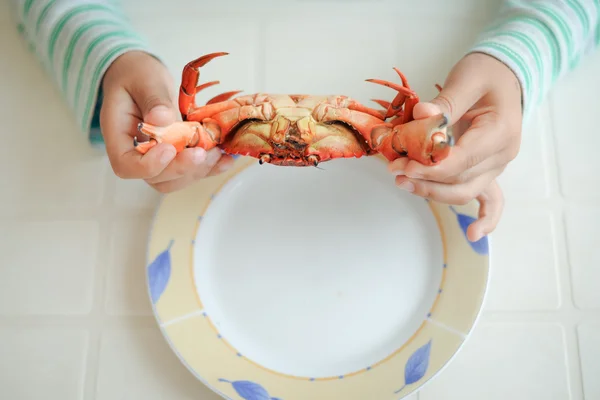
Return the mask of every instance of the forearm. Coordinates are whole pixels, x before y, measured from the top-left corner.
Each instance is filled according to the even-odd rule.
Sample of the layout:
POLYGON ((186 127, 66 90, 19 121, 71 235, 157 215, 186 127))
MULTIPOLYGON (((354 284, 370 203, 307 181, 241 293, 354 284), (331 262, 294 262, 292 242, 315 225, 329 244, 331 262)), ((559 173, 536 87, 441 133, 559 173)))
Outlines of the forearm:
POLYGON ((519 80, 522 88, 524 115, 526 119, 532 109, 541 103, 553 84, 562 76, 577 66, 583 56, 599 46, 600 38, 600 0, 506 0, 499 16, 483 33, 469 52, 482 52, 497 58, 511 68, 519 80))
POLYGON ((20 30, 64 97, 75 116, 81 130, 90 136, 91 140, 99 140, 97 127, 91 125, 97 111, 101 80, 106 70, 117 57, 128 51, 135 50, 148 51, 146 43, 133 29, 114 0, 12 0, 14 15, 20 30))

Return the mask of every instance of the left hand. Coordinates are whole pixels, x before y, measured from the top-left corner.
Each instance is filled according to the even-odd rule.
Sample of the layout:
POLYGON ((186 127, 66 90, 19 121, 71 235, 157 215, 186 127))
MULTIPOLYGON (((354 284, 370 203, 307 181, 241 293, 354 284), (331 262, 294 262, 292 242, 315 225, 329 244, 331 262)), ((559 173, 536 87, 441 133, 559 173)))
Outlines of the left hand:
POLYGON ((133 138, 139 135, 137 128, 138 123, 143 121, 159 126, 166 126, 180 119, 177 101, 172 92, 173 80, 168 70, 164 64, 151 55, 141 51, 130 51, 118 57, 107 70, 103 79, 104 100, 100 115, 101 127, 109 159, 115 175, 123 179, 142 179, 159 193, 168 193, 180 190, 201 179, 222 173, 233 165, 233 157, 222 154, 217 147, 207 151, 199 147, 186 149, 177 154, 173 145, 160 143, 143 156, 133 148, 133 138))
POLYGON ((520 147, 522 114, 520 85, 514 73, 504 64, 488 55, 475 53, 466 56, 457 63, 450 73, 441 92, 432 101, 417 104, 414 109, 414 119, 426 118, 444 111, 449 117, 456 143, 447 159, 434 166, 427 166, 407 158, 401 158, 389 163, 389 171, 396 175, 396 185, 421 197, 448 204, 463 205, 477 199, 480 204, 479 219, 470 226, 467 233, 470 241, 475 241, 494 230, 500 218, 504 203, 503 195, 496 179, 517 155, 520 147))

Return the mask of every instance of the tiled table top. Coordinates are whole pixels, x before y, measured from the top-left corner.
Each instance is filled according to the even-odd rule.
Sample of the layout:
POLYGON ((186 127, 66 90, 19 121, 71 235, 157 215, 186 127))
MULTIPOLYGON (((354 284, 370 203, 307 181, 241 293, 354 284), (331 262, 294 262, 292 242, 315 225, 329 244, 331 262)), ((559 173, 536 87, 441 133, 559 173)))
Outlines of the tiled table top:
MULTIPOLYGON (((173 355, 154 323, 144 285, 145 236, 159 196, 140 182, 115 179, 105 155, 87 147, 53 85, 11 25, 7 6, 3 2, 0 6, 0 95, 2 131, 0 186, 0 399, 15 400, 218 399, 192 377, 173 355)), ((600 231, 600 166, 597 116, 600 109, 600 52, 559 83, 524 130, 521 153, 500 178, 507 200, 504 216, 493 238, 493 270, 487 303, 478 327, 452 364, 412 400, 532 400, 600 400, 600 256, 596 250, 600 231)), ((341 2, 285 1, 273 5, 263 14, 258 3, 225 1, 207 8, 186 0, 176 6, 147 1, 142 9, 126 3, 135 25, 150 38, 177 78, 184 63, 202 53, 227 50, 238 60, 208 67, 204 79, 221 79, 228 89, 345 92, 351 87, 360 101, 375 97, 379 89, 363 82, 379 70, 382 78, 391 78, 393 64, 402 69, 425 99, 436 94, 432 82, 443 82, 446 73, 498 7, 498 2, 467 0, 451 2, 428 0, 409 7, 409 1, 352 1, 342 9, 341 2), (319 29, 306 29, 301 22, 313 19, 319 29), (324 32, 330 29, 339 33, 334 40, 324 32), (194 33, 199 38, 195 44, 186 39, 194 33)))

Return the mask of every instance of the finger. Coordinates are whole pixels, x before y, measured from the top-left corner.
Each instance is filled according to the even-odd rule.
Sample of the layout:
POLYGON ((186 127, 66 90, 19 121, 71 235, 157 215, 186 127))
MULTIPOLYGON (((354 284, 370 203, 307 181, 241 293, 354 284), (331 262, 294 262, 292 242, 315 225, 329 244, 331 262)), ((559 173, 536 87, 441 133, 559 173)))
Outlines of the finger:
POLYGON ((194 180, 202 179, 208 176, 213 168, 215 168, 224 156, 219 148, 213 148, 207 152, 207 157, 204 163, 200 167, 195 169, 191 174, 194 180))
POLYGON ((493 155, 489 158, 478 164, 474 167, 444 181, 443 183, 456 184, 462 184, 474 180, 479 176, 487 174, 491 172, 502 173, 507 165, 506 158, 503 153, 493 155))
POLYGON ((400 176, 396 177, 396 185, 401 188, 421 197, 426 198, 443 203, 462 205, 467 204, 478 196, 489 186, 490 182, 500 174, 501 170, 497 169, 481 175, 470 181, 458 184, 450 184, 409 178, 405 176, 400 176))
POLYGON ((474 119, 471 128, 459 139, 447 158, 437 165, 427 166, 414 160, 408 161, 404 168, 405 174, 412 178, 442 182, 457 176, 493 156, 498 155, 507 162, 509 161, 508 147, 512 142, 506 138, 507 134, 503 124, 498 121, 495 115, 480 115, 474 119))
POLYGON ((403 175, 413 179, 420 179, 449 184, 458 184, 470 181, 476 178, 477 176, 482 175, 494 170, 499 170, 503 171, 506 167, 508 163, 508 156, 503 152, 501 153, 495 154, 475 166, 456 175, 444 175, 439 177, 439 179, 434 179, 426 174, 423 178, 416 178, 404 172, 407 170, 407 165, 414 163, 415 162, 406 158, 402 159, 398 159, 389 164, 388 168, 391 173, 397 176, 403 175))
POLYGON ((230 162, 234 160, 229 156, 220 156, 220 151, 214 149, 219 154, 219 158, 213 155, 209 157, 205 163, 194 171, 186 174, 181 177, 174 179, 157 183, 150 184, 154 189, 162 193, 171 193, 183 189, 198 180, 223 172, 230 167, 230 162), (218 160, 215 163, 214 159, 218 160))
POLYGON ((196 180, 206 177, 215 166, 221 158, 221 154, 219 149, 214 148, 207 152, 205 160, 198 164, 187 168, 182 164, 173 166, 175 173, 170 174, 170 179, 151 179, 145 181, 159 191, 163 193, 170 192, 181 189, 196 180))
POLYGON ((501 188, 495 179, 490 184, 477 198, 480 204, 479 215, 478 220, 471 224, 467 230, 467 237, 471 242, 475 242, 479 240, 484 236, 490 234, 496 227, 502 214, 504 206, 504 197, 501 188))
POLYGON ((223 155, 219 160, 215 166, 211 169, 207 176, 215 176, 225 172, 229 170, 233 165, 235 161, 233 157, 229 155, 223 155))
POLYGON ((154 184, 177 179, 187 174, 192 174, 198 168, 203 166, 207 159, 207 152, 198 146, 197 148, 189 148, 185 149, 176 155, 174 159, 169 164, 161 173, 145 181, 150 184, 154 184))
POLYGON ((437 96, 429 102, 423 102, 416 105, 413 111, 414 119, 420 119, 441 113, 445 113, 449 118, 451 126, 457 122, 485 93, 487 89, 486 84, 487 79, 476 79, 483 71, 480 61, 485 62, 486 59, 476 54, 471 54, 466 56, 455 65, 450 72, 441 90, 437 96))
POLYGON ((155 79, 145 80, 131 80, 126 88, 141 113, 141 119, 145 122, 159 126, 166 126, 176 121, 178 108, 175 103, 170 85, 171 81, 170 76, 166 74, 163 66, 157 61, 150 61, 143 67, 148 69, 147 76, 155 76, 155 79))
POLYGON ((100 116, 101 124, 108 157, 115 174, 124 179, 146 179, 158 175, 170 162, 175 156, 176 152, 174 146, 167 144, 159 144, 143 155, 134 149, 130 133, 135 132, 138 121, 132 117, 135 107, 125 89, 107 92, 100 116))
POLYGON ((132 149, 122 154, 113 156, 114 158, 111 162, 115 174, 123 179, 150 179, 160 174, 170 163, 176 156, 176 149, 171 144, 161 143, 150 150, 150 151, 143 155, 132 149))
POLYGON ((388 165, 387 168, 390 173, 394 175, 405 175, 406 166, 410 160, 408 157, 400 157, 395 160, 391 161, 388 165))
POLYGON ((171 193, 183 189, 188 186, 195 181, 195 180, 191 174, 189 174, 178 178, 167 181, 156 183, 152 183, 149 185, 157 191, 164 194, 171 193))

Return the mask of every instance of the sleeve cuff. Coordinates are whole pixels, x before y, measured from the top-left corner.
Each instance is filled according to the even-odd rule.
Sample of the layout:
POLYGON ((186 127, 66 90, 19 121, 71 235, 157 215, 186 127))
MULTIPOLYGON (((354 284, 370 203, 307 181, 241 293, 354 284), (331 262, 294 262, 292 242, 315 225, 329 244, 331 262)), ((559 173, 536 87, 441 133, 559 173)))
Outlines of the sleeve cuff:
POLYGON ((494 58, 506 65, 514 74, 520 84, 521 90, 521 105, 524 118, 527 118, 531 110, 541 99, 542 94, 539 82, 539 71, 535 68, 536 63, 535 56, 530 48, 520 39, 508 33, 499 33, 495 36, 490 36, 481 40, 470 49, 467 54, 476 52, 485 54, 494 58))

